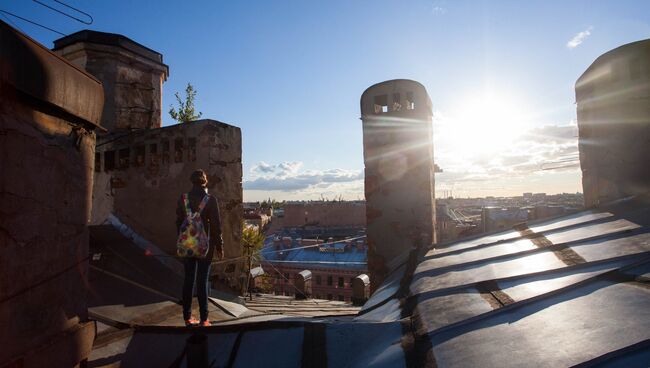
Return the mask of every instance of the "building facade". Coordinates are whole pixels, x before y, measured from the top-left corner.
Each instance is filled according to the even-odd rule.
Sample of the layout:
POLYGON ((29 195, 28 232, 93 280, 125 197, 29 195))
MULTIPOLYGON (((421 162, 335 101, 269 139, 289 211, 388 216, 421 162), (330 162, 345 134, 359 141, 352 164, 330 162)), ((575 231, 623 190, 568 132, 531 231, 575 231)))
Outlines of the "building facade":
POLYGON ((309 226, 331 227, 338 226, 355 226, 364 227, 366 224, 366 207, 364 201, 311 201, 309 202, 291 202, 284 204, 281 213, 277 213, 274 217, 271 229, 274 231, 286 227, 309 226))
POLYGON ((310 230, 294 229, 286 229, 272 237, 267 238, 261 254, 263 258, 262 264, 273 291, 276 295, 282 295, 344 301, 348 302, 352 301, 352 280, 357 276, 367 273, 367 246, 362 228, 348 228, 346 233, 353 235, 343 239, 336 240, 325 235, 323 239, 313 235, 317 232, 332 234, 329 229, 314 229, 310 230), (311 272, 311 295, 301 295, 296 286, 300 272, 306 270, 311 272))

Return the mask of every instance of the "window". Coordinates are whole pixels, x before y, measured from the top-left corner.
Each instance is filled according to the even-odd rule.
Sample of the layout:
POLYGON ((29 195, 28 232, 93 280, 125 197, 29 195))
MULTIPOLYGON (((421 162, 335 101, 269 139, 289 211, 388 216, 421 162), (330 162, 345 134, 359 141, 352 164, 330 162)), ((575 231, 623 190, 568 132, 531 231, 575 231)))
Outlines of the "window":
POLYGON ((327 299, 329 300, 333 300, 333 295, 331 294, 327 294, 327 299))
POLYGON ((407 92, 406 97, 406 106, 407 110, 414 110, 415 108, 415 103, 414 96, 413 92, 407 92))
POLYGON ((321 298, 320 294, 316 294, 315 297, 315 299, 320 299, 321 298))
POLYGON ((345 300, 343 295, 338 295, 338 300, 340 301, 344 301, 345 300))
POLYGON ((169 164, 170 160, 170 144, 168 140, 164 140, 163 142, 162 140, 162 163, 165 164, 169 164))
POLYGON ((316 283, 317 285, 321 285, 322 281, 322 279, 321 275, 317 275, 316 278, 316 283))
POLYGON ((330 276, 327 276, 327 284, 328 286, 332 286, 333 284, 333 278, 330 274, 330 276))
POLYGON ((349 287, 351 287, 353 283, 354 277, 351 277, 349 280, 349 287))
POLYGON ((399 93, 395 93, 394 92, 393 97, 392 111, 400 111, 401 109, 401 97, 399 93))
POLYGON ((95 172, 101 172, 101 153, 97 152, 95 154, 95 169, 94 167, 95 172))
POLYGON ((338 287, 342 287, 340 288, 344 287, 344 278, 342 277, 338 277, 338 287))
POLYGON ((104 152, 104 171, 110 171, 115 169, 115 151, 108 151, 104 152))
POLYGON ((196 138, 189 138, 188 141, 188 161, 193 162, 197 161, 196 160, 196 138))
POLYGON ((154 166, 158 164, 159 163, 158 148, 157 144, 150 144, 149 147, 149 151, 150 165, 154 166))
POLYGON ((135 159, 134 166, 144 166, 145 162, 145 147, 144 145, 140 145, 135 147, 135 159))
POLYGON ((388 112, 388 96, 386 95, 378 95, 380 96, 375 96, 374 101, 374 110, 375 114, 384 113, 388 112))
POLYGON ((174 144, 174 151, 175 149, 174 156, 174 162, 178 163, 183 161, 183 153, 184 149, 183 140, 182 138, 176 138, 174 144))
POLYGON ((130 151, 129 148, 123 148, 125 149, 120 149, 118 152, 118 169, 127 169, 129 166, 130 151))

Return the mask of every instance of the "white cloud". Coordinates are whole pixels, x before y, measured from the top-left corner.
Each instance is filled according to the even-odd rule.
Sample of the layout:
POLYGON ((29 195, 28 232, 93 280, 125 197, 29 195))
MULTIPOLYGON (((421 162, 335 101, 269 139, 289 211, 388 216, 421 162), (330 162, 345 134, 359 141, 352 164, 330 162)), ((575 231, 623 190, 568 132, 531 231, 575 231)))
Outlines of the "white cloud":
POLYGON ((585 39, 591 35, 591 31, 593 30, 593 26, 590 26, 585 30, 578 33, 570 40, 567 42, 566 47, 570 49, 573 49, 580 45, 585 39))
POLYGON ((255 176, 258 175, 273 174, 277 176, 288 176, 296 173, 302 167, 303 163, 299 161, 289 162, 284 162, 275 165, 271 165, 261 160, 257 165, 255 165, 250 169, 250 173, 255 176))
POLYGON ((250 170, 251 174, 250 179, 244 182, 244 189, 249 190, 278 191, 304 191, 330 188, 341 183, 349 183, 363 180, 363 175, 361 170, 346 170, 337 168, 325 170, 301 170, 304 163, 297 161, 295 162, 285 162, 274 165, 270 165, 264 162, 260 162, 250 170))
POLYGON ((488 187, 500 193, 508 190, 534 184, 535 180, 543 178, 547 181, 555 175, 565 177, 565 173, 573 172, 577 174, 579 165, 578 154, 578 137, 577 125, 573 121, 567 124, 553 124, 532 128, 521 134, 519 138, 509 144, 499 145, 488 154, 470 155, 459 154, 458 147, 436 152, 436 162, 443 168, 444 172, 436 175, 437 185, 442 188, 452 188, 456 191, 460 189, 464 192, 471 193, 482 192, 484 196, 488 187))

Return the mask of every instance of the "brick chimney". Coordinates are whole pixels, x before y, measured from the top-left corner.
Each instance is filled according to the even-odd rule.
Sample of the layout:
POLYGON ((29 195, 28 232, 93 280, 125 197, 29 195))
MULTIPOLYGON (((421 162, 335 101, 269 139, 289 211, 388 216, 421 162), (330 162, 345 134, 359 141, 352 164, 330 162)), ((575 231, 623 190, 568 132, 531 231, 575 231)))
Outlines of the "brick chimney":
POLYGON ((102 82, 104 88, 105 102, 102 118, 102 125, 110 132, 138 129, 157 128, 162 127, 162 85, 169 75, 169 67, 163 63, 162 54, 137 43, 122 35, 87 30, 83 30, 54 41, 53 51, 94 76, 102 82))
POLYGON ((434 242, 435 207, 431 101, 425 88, 420 83, 410 80, 391 80, 371 86, 361 96, 361 110, 363 126, 368 257, 371 287, 373 291, 380 285, 388 273, 406 259, 410 250, 414 247, 428 246, 434 242))
POLYGON ((650 189, 650 169, 648 169, 648 159, 650 155, 650 39, 623 45, 600 56, 593 63, 576 82, 576 94, 579 135, 579 146, 585 206, 590 207, 621 198, 647 193, 650 189))

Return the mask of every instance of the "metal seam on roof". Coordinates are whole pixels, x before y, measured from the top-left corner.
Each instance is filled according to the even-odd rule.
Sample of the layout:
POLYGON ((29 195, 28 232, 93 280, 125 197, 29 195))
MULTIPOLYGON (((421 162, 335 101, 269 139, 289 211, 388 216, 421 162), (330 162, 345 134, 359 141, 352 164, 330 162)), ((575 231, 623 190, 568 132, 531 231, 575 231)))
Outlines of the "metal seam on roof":
MULTIPOLYGON (((646 256, 639 261, 620 268, 590 277, 558 289, 507 305, 489 312, 481 314, 444 326, 432 331, 428 332, 427 335, 431 335, 436 334, 462 326, 474 323, 484 319, 490 318, 501 313, 507 313, 515 309, 523 308, 531 304, 540 302, 548 298, 557 296, 575 289, 580 288, 595 282, 606 281, 613 285, 624 283, 629 284, 634 277, 631 278, 622 271, 643 265, 650 262, 650 252, 646 252, 646 256)), ((646 288, 647 284, 642 286, 646 288)))
POLYGON ((511 298, 508 294, 501 290, 498 284, 495 280, 488 280, 486 281, 478 282, 475 287, 483 298, 488 302, 493 309, 497 309, 502 307, 508 305, 515 303, 515 300, 511 298))
POLYGON ((567 265, 573 265, 585 263, 585 259, 572 249, 562 243, 558 244, 554 244, 543 234, 532 231, 525 223, 514 228, 525 238, 529 239, 533 244, 539 248, 548 248, 553 247, 553 252, 561 261, 567 265))

